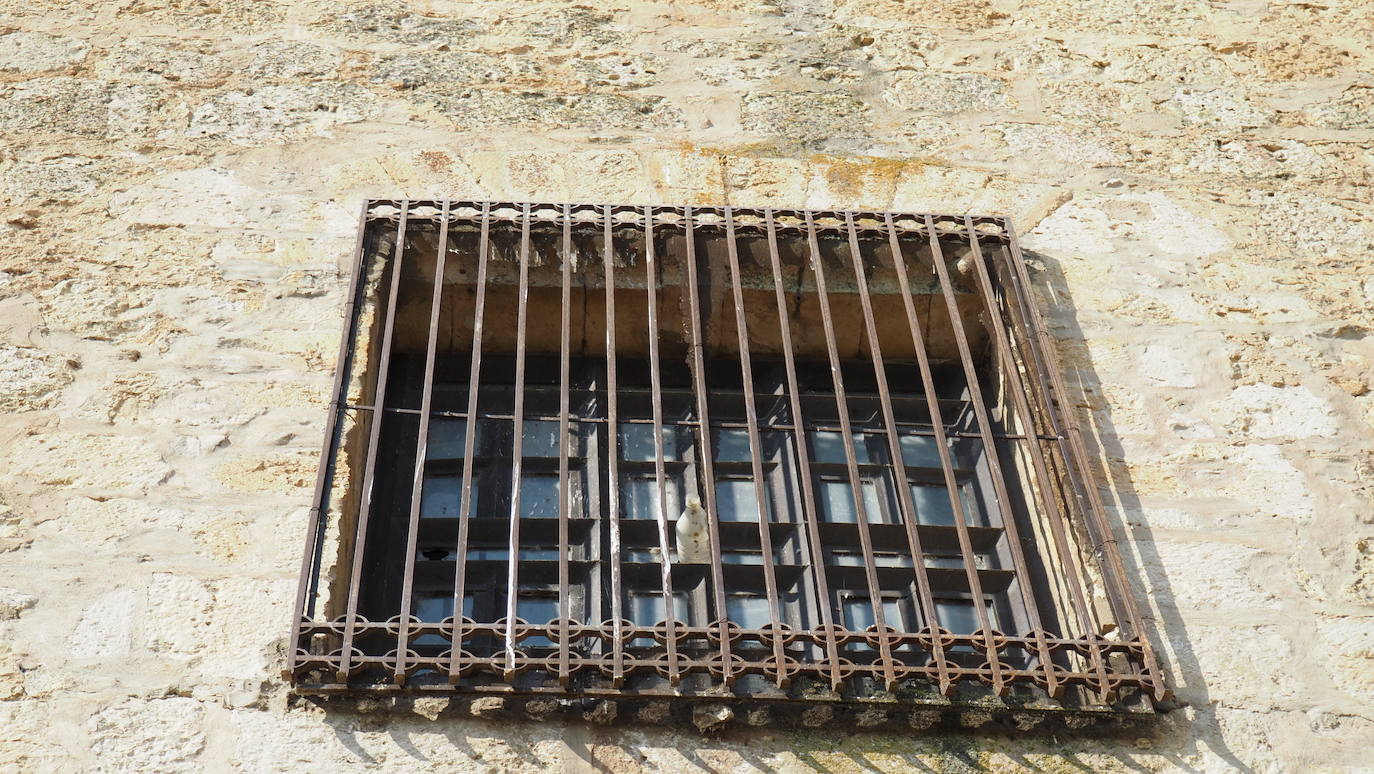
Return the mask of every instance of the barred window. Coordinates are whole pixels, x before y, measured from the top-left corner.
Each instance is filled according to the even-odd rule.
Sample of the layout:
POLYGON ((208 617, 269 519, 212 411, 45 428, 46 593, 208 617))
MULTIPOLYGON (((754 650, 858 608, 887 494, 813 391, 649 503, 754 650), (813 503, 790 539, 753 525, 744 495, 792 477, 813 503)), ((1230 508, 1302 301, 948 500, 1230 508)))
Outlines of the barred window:
POLYGON ((664 703, 675 713, 702 700, 889 714, 992 707, 1034 718, 1062 713, 1146 714, 1166 694, 1072 420, 1011 226, 1007 219, 843 211, 374 200, 364 204, 349 309, 285 672, 302 694, 411 688, 524 699, 550 695, 664 703))

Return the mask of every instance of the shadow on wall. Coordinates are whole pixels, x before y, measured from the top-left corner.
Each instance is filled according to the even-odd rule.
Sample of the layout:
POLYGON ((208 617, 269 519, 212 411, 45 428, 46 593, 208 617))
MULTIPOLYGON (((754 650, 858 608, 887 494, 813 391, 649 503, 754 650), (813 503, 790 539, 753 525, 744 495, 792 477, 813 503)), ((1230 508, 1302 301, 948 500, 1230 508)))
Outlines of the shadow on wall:
MULTIPOLYGON (((555 721, 495 722, 437 711, 431 716, 387 712, 357 713, 332 709, 321 714, 340 746, 330 755, 346 769, 401 763, 429 770, 619 772, 650 770, 678 772, 706 771, 819 772, 861 771, 922 772, 1133 772, 1214 770, 1217 763, 1237 772, 1253 771, 1227 747, 1184 621, 1175 609, 1171 587, 1161 567, 1150 529, 1121 523, 1121 515, 1139 509, 1139 498, 1124 465, 1103 466, 1101 460, 1123 457, 1123 448, 1108 411, 1077 419, 1116 514, 1113 523, 1131 581, 1160 654, 1171 667, 1170 681, 1184 705, 1159 717, 1155 734, 1134 739, 913 732, 909 734, 871 733, 829 726, 814 730, 732 729, 715 736, 703 736, 689 730, 643 726, 603 726, 555 721), (1151 593, 1143 591, 1148 571, 1151 593)), ((1028 268, 1044 299, 1046 316, 1071 340, 1083 337, 1062 271, 1056 260, 1027 251, 1028 268)), ((1102 385, 1089 359, 1063 364, 1074 404, 1102 393, 1102 385)))
MULTIPOLYGON (((1177 610, 1170 581, 1165 573, 1151 529, 1143 520, 1132 526, 1123 515, 1141 510, 1141 503, 1126 466, 1103 464, 1104 460, 1125 459, 1125 452, 1108 409, 1090 413, 1080 411, 1076 416, 1097 481, 1106 483, 1105 501, 1116 506, 1108 516, 1151 639, 1162 662, 1167 665, 1169 683, 1178 696, 1181 707, 1164 718, 1160 736, 1144 748, 1186 770, 1190 768, 1179 756, 1191 756, 1208 751, 1238 771, 1252 772, 1227 746, 1185 622, 1177 610)), ((1047 323, 1061 329, 1063 336, 1076 342, 1085 340, 1062 268, 1053 258, 1030 251, 1022 251, 1034 285, 1042 291, 1040 301, 1047 323)), ((1102 384, 1088 355, 1078 363, 1060 362, 1073 405, 1101 403, 1102 384)))

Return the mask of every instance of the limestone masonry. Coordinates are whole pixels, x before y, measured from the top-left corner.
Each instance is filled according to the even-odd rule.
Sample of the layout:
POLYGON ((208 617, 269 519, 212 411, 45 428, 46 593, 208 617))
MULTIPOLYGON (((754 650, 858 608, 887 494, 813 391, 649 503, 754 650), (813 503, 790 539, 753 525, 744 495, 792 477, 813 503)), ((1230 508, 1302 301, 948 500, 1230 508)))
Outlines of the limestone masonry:
POLYGON ((355 2, 332 0, 0 0, 0 769, 7 772, 606 771, 1374 772, 1374 2, 1368 0, 810 0, 355 2), (359 204, 366 196, 840 207, 1011 215, 1019 231, 1091 444, 1110 516, 1181 705, 1140 738, 864 733, 849 729, 696 731, 558 720, 491 722, 466 703, 430 697, 399 708, 370 699, 327 709, 292 697, 279 676, 334 367, 359 204))

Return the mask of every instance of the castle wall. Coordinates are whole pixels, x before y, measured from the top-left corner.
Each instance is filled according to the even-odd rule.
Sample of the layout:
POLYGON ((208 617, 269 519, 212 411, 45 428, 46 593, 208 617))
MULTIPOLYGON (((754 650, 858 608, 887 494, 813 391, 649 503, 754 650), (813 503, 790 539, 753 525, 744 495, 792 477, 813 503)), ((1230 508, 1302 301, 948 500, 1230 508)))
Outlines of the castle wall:
POLYGON ((1367 771, 1374 721, 1374 358, 1374 3, 1245 0, 699 0, 695 2, 370 2, 263 0, 1 1, 0 23, 0 771, 398 771, 1367 771), (1088 431, 1116 533, 1180 700, 1149 735, 1127 738, 865 733, 846 728, 738 730, 707 738, 688 730, 561 721, 493 722, 431 697, 401 712, 368 700, 326 710, 291 698, 279 675, 337 348, 359 204, 367 196, 843 207, 1012 215, 1088 431))

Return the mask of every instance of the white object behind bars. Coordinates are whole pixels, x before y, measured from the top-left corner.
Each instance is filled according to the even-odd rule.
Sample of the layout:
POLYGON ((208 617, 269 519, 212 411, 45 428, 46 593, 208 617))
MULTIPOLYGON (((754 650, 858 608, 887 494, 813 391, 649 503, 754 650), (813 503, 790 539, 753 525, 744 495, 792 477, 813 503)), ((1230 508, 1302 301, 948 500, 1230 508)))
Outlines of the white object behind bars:
POLYGON ((710 559, 710 547, 707 529, 708 525, 707 516, 698 497, 688 497, 685 508, 675 525, 678 561, 684 564, 693 564, 708 563, 710 559))

